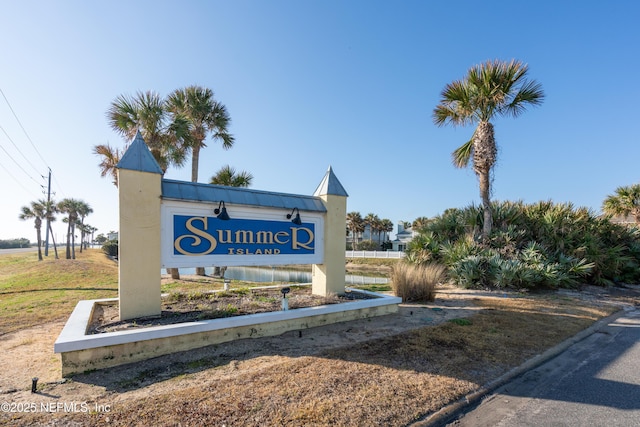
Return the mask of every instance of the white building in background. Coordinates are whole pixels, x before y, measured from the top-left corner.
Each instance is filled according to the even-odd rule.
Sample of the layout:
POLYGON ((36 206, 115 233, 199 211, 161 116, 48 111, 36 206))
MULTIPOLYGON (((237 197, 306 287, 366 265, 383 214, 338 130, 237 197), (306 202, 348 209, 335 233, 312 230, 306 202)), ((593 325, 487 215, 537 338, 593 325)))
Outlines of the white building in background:
POLYGON ((404 223, 402 220, 398 222, 396 237, 392 242, 392 250, 397 251, 404 252, 407 248, 408 243, 410 242, 417 233, 404 227, 404 223))
MULTIPOLYGON (((379 237, 377 233, 371 234, 369 225, 366 225, 364 231, 358 234, 354 237, 351 230, 347 230, 346 240, 348 247, 352 248, 354 241, 357 244, 370 240, 377 243, 389 242, 389 233, 382 233, 379 237)), ((386 250, 403 252, 407 247, 407 244, 418 234, 404 227, 404 221, 398 221, 396 237, 390 241, 392 247, 386 250)))

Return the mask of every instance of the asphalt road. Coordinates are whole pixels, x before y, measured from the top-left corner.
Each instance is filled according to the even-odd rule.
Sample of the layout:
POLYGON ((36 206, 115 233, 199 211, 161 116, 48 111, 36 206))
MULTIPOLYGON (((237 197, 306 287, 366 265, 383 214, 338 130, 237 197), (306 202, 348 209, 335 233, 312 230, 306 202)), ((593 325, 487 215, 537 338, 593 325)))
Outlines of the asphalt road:
POLYGON ((0 249, 0 255, 5 254, 23 253, 26 252, 35 252, 37 251, 37 247, 30 247, 28 248, 18 248, 4 249, 0 249))
POLYGON ((482 400, 476 408, 470 408, 456 420, 445 425, 459 427, 500 426, 504 427, 551 426, 600 426, 613 427, 640 426, 640 308, 629 307, 622 315, 603 325, 593 333, 542 365, 509 382, 482 400))

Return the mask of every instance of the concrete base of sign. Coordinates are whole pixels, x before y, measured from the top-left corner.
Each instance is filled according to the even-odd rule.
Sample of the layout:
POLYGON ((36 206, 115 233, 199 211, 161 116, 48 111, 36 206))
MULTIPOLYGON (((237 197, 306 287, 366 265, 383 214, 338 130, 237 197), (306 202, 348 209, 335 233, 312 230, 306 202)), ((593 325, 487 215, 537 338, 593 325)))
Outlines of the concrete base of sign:
POLYGON ((90 300, 79 301, 54 345, 55 352, 61 354, 63 376, 136 362, 159 356, 241 339, 280 335, 285 332, 389 314, 397 312, 401 298, 357 290, 352 291, 374 294, 377 298, 315 307, 185 323, 90 335, 86 334, 96 304, 109 304, 118 299, 90 300))

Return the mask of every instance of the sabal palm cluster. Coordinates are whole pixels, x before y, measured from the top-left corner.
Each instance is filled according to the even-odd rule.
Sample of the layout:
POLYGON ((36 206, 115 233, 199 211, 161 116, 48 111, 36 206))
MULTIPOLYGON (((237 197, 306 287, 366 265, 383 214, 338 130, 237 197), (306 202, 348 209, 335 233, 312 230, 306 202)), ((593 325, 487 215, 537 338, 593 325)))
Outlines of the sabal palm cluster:
POLYGON ((614 194, 607 196, 603 203, 603 211, 612 216, 622 216, 624 217, 631 216, 636 224, 640 224, 640 183, 628 186, 622 186, 617 188, 614 194))
MULTIPOLYGON (((225 106, 215 100, 213 91, 199 86, 191 86, 178 89, 165 98, 153 91, 139 92, 134 96, 120 95, 112 102, 107 112, 107 118, 110 126, 128 142, 134 139, 135 135, 139 131, 153 156, 164 172, 171 166, 182 167, 190 154, 192 162, 192 181, 197 183, 200 152, 206 146, 205 141, 208 136, 214 141, 220 140, 224 149, 233 147, 234 138, 228 130, 231 120, 225 106)), ((117 165, 127 146, 120 150, 107 144, 95 145, 93 152, 101 157, 100 168, 102 177, 110 176, 117 187, 117 165)))
POLYGON ((640 231, 636 228, 631 228, 612 223, 608 217, 597 216, 589 209, 575 207, 571 204, 555 204, 551 202, 541 202, 527 205, 521 202, 492 203, 494 229, 487 240, 482 238, 484 216, 482 207, 472 205, 463 209, 450 209, 432 220, 422 228, 420 233, 409 245, 407 259, 416 264, 437 263, 445 265, 451 281, 465 287, 481 287, 546 288, 573 287, 586 283, 604 286, 620 282, 632 283, 640 279, 640 231))
MULTIPOLYGON (((89 204, 81 200, 69 198, 66 198, 58 203, 52 200, 40 200, 31 202, 29 206, 22 206, 19 218, 23 220, 33 219, 37 235, 38 259, 42 261, 42 231, 43 221, 47 221, 52 239, 54 235, 50 224, 55 221, 58 213, 67 214, 63 220, 67 225, 66 259, 75 259, 75 231, 77 227, 81 232, 81 252, 86 235, 90 234, 98 229, 84 222, 86 217, 94 211, 89 204)), ((53 243, 55 254, 55 258, 59 259, 54 239, 53 243)))
MULTIPOLYGON (((358 249, 359 241, 366 228, 369 227, 369 244, 364 244, 368 249, 372 247, 376 248, 386 239, 387 233, 393 231, 393 222, 388 219, 380 219, 379 216, 373 213, 369 213, 363 218, 360 213, 355 211, 347 214, 346 223, 347 221, 347 234, 351 233, 353 244, 353 250, 358 249), (377 235, 377 243, 373 244, 373 235, 377 235)), ((359 245, 363 246, 364 241, 359 245)))

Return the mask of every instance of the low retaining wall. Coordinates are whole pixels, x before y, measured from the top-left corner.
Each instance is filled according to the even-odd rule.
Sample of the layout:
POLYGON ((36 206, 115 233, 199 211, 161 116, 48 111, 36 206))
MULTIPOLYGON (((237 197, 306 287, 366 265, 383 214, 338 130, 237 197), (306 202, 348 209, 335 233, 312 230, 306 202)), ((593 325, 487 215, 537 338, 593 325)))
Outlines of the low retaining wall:
POLYGON ((400 298, 358 290, 351 290, 377 296, 377 298, 322 306, 225 318, 152 327, 90 335, 86 334, 96 304, 111 304, 118 299, 85 300, 78 303, 54 345, 54 351, 61 354, 63 376, 136 362, 159 356, 241 339, 279 335, 285 332, 316 327, 341 322, 389 314, 397 312, 400 298))

